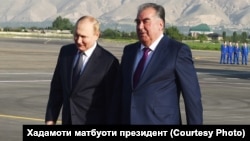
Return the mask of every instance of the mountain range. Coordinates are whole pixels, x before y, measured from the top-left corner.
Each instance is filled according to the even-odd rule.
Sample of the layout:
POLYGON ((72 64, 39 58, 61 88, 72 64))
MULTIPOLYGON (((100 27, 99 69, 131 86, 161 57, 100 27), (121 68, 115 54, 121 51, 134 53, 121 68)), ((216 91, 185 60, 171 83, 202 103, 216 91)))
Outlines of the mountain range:
POLYGON ((138 6, 143 3, 148 2, 152 2, 160 4, 165 8, 166 16, 166 23, 170 25, 179 26, 194 26, 203 23, 205 23, 211 26, 220 26, 232 28, 248 28, 250 25, 250 0, 1 0, 0 11, 0 26, 10 26, 19 25, 26 26, 30 25, 35 26, 51 26, 53 21, 59 16, 69 19, 73 24, 80 17, 83 15, 91 15, 96 17, 103 25, 117 28, 121 28, 124 26, 128 26, 133 27, 138 6))

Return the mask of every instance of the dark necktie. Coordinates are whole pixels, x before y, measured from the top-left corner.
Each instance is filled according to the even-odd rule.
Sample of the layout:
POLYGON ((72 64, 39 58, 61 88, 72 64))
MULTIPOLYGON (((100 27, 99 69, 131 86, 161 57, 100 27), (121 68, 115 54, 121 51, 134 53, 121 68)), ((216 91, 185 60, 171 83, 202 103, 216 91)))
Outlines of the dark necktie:
POLYGON ((80 76, 83 65, 83 57, 85 57, 84 53, 83 52, 79 52, 77 60, 75 66, 73 70, 73 78, 72 76, 73 80, 72 78, 73 87, 75 85, 78 80, 80 76))
POLYGON ((136 69, 134 73, 133 82, 133 87, 135 88, 137 85, 139 81, 141 74, 143 71, 146 60, 148 56, 148 51, 149 53, 150 49, 145 47, 143 50, 143 55, 138 64, 136 69))

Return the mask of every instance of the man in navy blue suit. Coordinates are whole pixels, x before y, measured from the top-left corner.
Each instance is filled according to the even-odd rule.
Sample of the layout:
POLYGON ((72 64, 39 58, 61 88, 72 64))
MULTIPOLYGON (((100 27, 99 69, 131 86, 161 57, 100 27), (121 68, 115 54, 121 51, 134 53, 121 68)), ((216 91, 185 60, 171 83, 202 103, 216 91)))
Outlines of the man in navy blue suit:
POLYGON ((121 61, 120 75, 118 81, 114 101, 116 103, 112 112, 117 117, 112 120, 119 124, 140 125, 178 125, 183 124, 181 120, 180 97, 182 93, 185 107, 187 124, 197 125, 198 124, 203 124, 203 110, 201 98, 201 93, 195 68, 193 64, 192 56, 190 48, 186 45, 180 42, 174 40, 164 35, 165 25, 165 11, 162 6, 154 3, 145 3, 140 6, 135 20, 137 33, 139 41, 125 46, 121 61), (134 86, 134 73, 144 53, 145 48, 149 48, 149 52, 145 53, 147 57, 144 65, 144 69, 139 77, 138 84, 134 86))

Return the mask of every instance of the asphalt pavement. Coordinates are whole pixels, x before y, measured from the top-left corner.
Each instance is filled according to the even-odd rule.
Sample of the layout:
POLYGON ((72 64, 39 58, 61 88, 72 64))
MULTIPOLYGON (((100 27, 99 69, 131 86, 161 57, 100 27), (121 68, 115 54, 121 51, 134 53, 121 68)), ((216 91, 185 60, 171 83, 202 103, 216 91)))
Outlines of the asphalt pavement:
MULTIPOLYGON (((22 140, 22 125, 40 125, 44 123, 45 110, 49 92, 50 84, 60 47, 65 44, 71 43, 71 40, 55 39, 16 39, 0 38, 0 140, 7 141, 15 141, 22 140)), ((219 64, 220 52, 218 51, 206 51, 192 50, 193 58, 199 79, 200 87, 201 85, 203 107, 204 111, 204 124, 209 125, 229 125, 233 124, 238 125, 246 125, 250 124, 250 66, 248 65, 219 64)), ((100 41, 100 44, 110 51, 120 59, 124 44, 108 42, 108 43, 100 41)), ((183 116, 182 117, 185 125, 185 113, 183 100, 181 99, 182 112, 183 116)))

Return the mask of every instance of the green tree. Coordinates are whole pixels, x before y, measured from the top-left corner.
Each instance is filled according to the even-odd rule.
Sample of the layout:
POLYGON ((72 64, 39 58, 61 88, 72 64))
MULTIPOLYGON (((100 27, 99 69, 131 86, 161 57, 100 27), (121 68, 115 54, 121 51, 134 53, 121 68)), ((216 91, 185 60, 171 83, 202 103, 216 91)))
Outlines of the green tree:
POLYGON ((242 43, 247 42, 247 38, 248 36, 246 32, 242 32, 241 37, 240 39, 242 43))
POLYGON ((70 20, 66 18, 62 18, 60 15, 59 18, 58 16, 54 22, 53 20, 52 27, 53 29, 62 30, 72 30, 73 26, 73 25, 70 21, 70 20))
POLYGON ((122 31, 121 34, 122 38, 128 38, 126 39, 130 38, 130 37, 129 33, 128 33, 124 31, 122 31))
POLYGON ((223 40, 224 41, 226 41, 226 32, 224 30, 222 34, 223 40))
POLYGON ((197 38, 198 39, 199 39, 201 43, 202 43, 202 42, 207 40, 207 36, 203 34, 199 34, 197 38))
POLYGON ((232 36, 232 40, 230 41, 235 42, 237 42, 238 38, 237 36, 237 32, 235 31, 234 31, 232 36))
POLYGON ((106 38, 117 39, 121 37, 121 33, 117 30, 113 30, 109 28, 107 28, 107 29, 103 31, 101 35, 102 35, 103 38, 106 38))
POLYGON ((131 31, 133 32, 130 32, 130 35, 132 39, 137 39, 137 33, 135 31, 131 31))
POLYGON ((170 27, 165 29, 165 30, 166 36, 167 34, 170 38, 180 41, 182 41, 183 36, 179 31, 177 28, 178 27, 172 26, 170 27))

